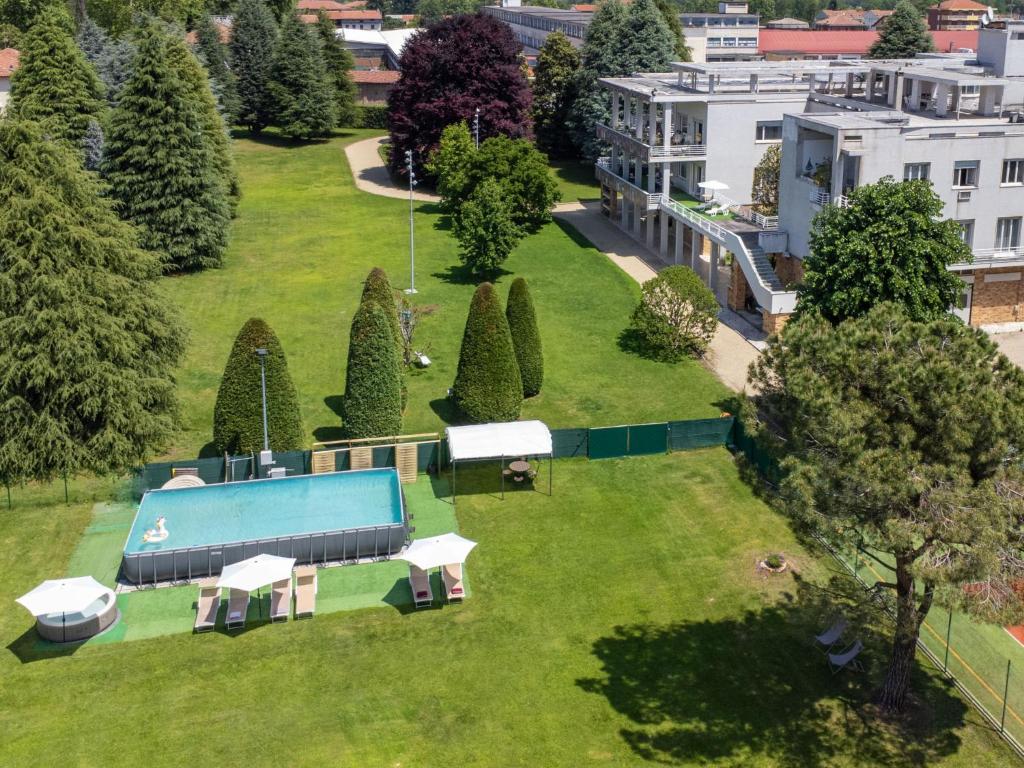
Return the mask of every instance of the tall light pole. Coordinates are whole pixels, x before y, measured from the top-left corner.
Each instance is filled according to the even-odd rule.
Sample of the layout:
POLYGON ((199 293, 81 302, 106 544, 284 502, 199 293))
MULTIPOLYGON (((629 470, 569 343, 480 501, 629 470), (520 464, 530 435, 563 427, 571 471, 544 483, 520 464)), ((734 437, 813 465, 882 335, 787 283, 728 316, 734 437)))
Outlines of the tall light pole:
POLYGON ((259 358, 261 367, 262 414, 264 443, 264 451, 269 450, 268 423, 268 417, 265 370, 265 359, 268 353, 267 348, 259 348, 254 351, 259 358))
POLYGON ((413 154, 411 150, 407 150, 405 153, 407 171, 409 182, 409 232, 410 254, 410 287, 404 291, 407 294, 416 294, 415 281, 414 233, 414 205, 413 190, 417 183, 415 176, 413 162, 413 154))
POLYGON ((479 125, 480 117, 480 109, 476 107, 474 121, 474 125, 475 143, 476 149, 479 149, 479 135, 480 123, 479 125))

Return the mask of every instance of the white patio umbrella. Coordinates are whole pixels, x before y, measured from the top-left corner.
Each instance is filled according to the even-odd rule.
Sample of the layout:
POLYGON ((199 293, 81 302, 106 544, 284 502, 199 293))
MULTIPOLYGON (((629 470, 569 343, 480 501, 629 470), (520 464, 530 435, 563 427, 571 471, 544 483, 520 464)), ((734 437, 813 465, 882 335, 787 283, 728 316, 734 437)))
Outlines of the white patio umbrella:
MULTIPOLYGON (((269 584, 291 578, 296 559, 266 554, 261 554, 224 567, 217 582, 217 586, 237 589, 250 592, 269 584)), ((258 608, 262 618, 262 607, 261 594, 258 593, 258 608)))
POLYGON ((454 533, 449 533, 440 536, 413 541, 405 552, 395 557, 408 561, 423 570, 446 565, 465 562, 466 558, 471 550, 476 546, 476 542, 464 538, 454 533))
POLYGON ((109 589, 90 576, 45 581, 31 591, 15 600, 34 616, 39 616, 60 613, 63 621, 67 613, 76 613, 82 611, 109 590, 109 589))
POLYGON ((729 189, 728 185, 722 182, 715 180, 710 180, 698 183, 699 187, 707 191, 724 191, 729 189))

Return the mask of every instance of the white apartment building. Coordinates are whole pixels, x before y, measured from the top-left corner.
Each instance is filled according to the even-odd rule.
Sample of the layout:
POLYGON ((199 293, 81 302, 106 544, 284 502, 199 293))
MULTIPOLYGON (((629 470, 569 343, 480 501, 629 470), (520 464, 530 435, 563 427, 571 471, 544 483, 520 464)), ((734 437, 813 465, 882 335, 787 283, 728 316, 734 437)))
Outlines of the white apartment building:
POLYGON ((929 178, 945 205, 944 216, 959 221, 974 252, 974 262, 953 267, 965 280, 964 304, 955 311, 971 325, 1013 327, 1024 324, 1024 244, 1020 241, 1024 207, 1024 24, 1008 23, 1007 28, 982 30, 977 57, 938 55, 898 61, 835 61, 678 63, 670 74, 648 74, 603 80, 612 95, 611 124, 597 128, 610 150, 597 164, 605 214, 671 262, 691 265, 728 307, 758 312, 767 331, 777 330, 795 306, 796 293, 788 288, 801 277, 812 217, 826 204, 846 204, 845 192, 888 175, 898 178, 929 178), (770 144, 782 144, 779 217, 763 217, 744 204, 750 200, 754 168, 770 144), (695 198, 710 196, 708 182, 717 182, 712 211, 697 211, 695 198))

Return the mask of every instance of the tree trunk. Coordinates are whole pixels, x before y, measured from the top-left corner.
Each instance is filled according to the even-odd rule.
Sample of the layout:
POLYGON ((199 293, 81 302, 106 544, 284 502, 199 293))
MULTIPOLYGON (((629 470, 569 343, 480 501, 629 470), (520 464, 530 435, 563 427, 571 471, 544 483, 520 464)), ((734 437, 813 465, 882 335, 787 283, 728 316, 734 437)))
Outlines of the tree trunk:
POLYGON ((913 558, 905 553, 896 554, 896 582, 897 606, 896 625, 890 662, 879 698, 880 707, 889 712, 899 712, 904 708, 910 687, 910 675, 913 667, 920 628, 932 604, 934 585, 926 582, 920 604, 916 603, 916 586, 909 570, 913 558))

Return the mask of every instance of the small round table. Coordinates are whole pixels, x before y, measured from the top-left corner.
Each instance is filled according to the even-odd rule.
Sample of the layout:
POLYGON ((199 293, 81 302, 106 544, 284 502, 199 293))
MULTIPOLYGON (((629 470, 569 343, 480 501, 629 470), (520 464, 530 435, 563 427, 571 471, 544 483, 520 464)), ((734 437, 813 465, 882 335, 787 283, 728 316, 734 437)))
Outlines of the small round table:
POLYGON ((528 462, 521 460, 510 462, 509 469, 512 472, 514 481, 518 482, 522 482, 523 478, 527 475, 530 469, 530 466, 528 462))

